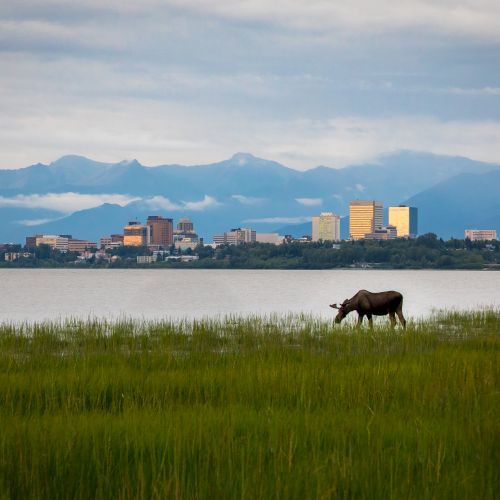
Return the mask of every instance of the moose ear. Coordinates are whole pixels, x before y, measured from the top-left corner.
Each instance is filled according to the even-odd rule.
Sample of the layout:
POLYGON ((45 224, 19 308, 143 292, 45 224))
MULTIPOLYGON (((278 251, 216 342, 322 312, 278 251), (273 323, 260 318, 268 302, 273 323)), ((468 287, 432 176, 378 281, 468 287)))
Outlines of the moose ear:
POLYGON ((333 308, 338 309, 339 308, 336 303, 335 304, 331 304, 330 307, 333 308))

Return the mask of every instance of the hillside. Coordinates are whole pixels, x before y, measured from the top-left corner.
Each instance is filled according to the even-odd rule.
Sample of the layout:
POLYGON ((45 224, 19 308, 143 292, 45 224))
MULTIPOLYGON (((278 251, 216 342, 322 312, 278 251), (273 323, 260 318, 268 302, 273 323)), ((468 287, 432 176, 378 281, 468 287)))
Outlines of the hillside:
MULTIPOLYGON (((500 172, 497 166, 460 158, 405 151, 383 156, 375 163, 336 169, 322 166, 305 171, 298 171, 274 162, 239 153, 227 160, 213 164, 193 166, 167 165, 147 167, 134 160, 113 164, 98 162, 76 156, 66 156, 48 165, 39 164, 19 170, 0 170, 0 241, 23 241, 25 235, 35 233, 69 233, 79 237, 95 239, 114 231, 119 231, 128 220, 134 218, 144 219, 148 214, 157 213, 177 219, 183 216, 191 217, 201 235, 210 241, 213 234, 238 226, 251 226, 260 231, 270 231, 291 224, 301 224, 320 211, 333 211, 344 216, 348 214, 348 204, 350 199, 382 199, 385 205, 400 203, 405 200, 419 207, 421 214, 420 232, 434 229, 439 235, 458 234, 460 217, 449 227, 437 222, 447 209, 440 200, 447 200, 447 188, 459 199, 468 183, 492 170, 500 172), (470 176, 457 181, 464 174, 470 176)), ((492 202, 486 202, 481 190, 468 190, 467 197, 469 220, 479 227, 492 224, 500 211, 492 202)), ((484 181, 492 191, 500 188, 497 176, 484 181)))

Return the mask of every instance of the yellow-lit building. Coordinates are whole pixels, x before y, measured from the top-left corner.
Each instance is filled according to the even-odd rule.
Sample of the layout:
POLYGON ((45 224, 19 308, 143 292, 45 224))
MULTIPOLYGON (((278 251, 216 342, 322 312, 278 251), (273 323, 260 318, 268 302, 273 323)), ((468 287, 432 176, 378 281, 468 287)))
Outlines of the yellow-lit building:
POLYGON ((149 244, 149 226, 143 225, 136 221, 131 221, 128 225, 124 227, 124 233, 123 246, 144 246, 149 244))
POLYGON ((388 212, 388 223, 396 227, 398 237, 415 238, 418 232, 418 211, 416 207, 411 207, 403 205, 400 205, 396 207, 389 207, 388 212))
POLYGON ((41 235, 36 237, 35 242, 37 247, 41 245, 47 245, 54 249, 58 250, 62 252, 68 252, 68 242, 70 238, 56 235, 41 235))
POLYGON ((331 212, 324 212, 317 216, 312 216, 312 241, 340 241, 340 216, 336 215, 331 212))
POLYGON ((382 202, 373 200, 354 200, 350 202, 349 209, 349 231, 350 239, 354 240, 363 239, 366 234, 374 233, 375 230, 382 227, 382 215, 383 207, 382 202))

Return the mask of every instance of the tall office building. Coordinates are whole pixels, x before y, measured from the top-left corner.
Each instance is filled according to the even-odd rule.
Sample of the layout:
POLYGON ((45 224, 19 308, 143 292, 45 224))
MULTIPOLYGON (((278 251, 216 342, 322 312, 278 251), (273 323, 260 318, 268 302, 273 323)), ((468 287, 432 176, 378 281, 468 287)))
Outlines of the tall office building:
POLYGON ((159 245, 165 248, 170 247, 173 243, 173 220, 170 218, 166 218, 159 216, 149 216, 147 220, 147 225, 149 229, 150 240, 150 244, 159 245))
POLYGON ((375 230, 382 227, 382 217, 383 207, 382 202, 373 200, 354 200, 350 202, 349 209, 349 214, 350 218, 349 225, 349 231, 350 239, 355 240, 364 238, 366 234, 374 233, 375 230))
POLYGON ((317 216, 312 216, 312 241, 340 241, 340 216, 336 215, 331 212, 324 212, 317 216))
POLYGON ((131 221, 128 225, 124 227, 124 233, 123 246, 144 246, 149 244, 149 226, 143 225, 136 221, 131 221))
POLYGON ((403 205, 400 205, 396 207, 389 207, 388 212, 388 224, 396 227, 397 231, 397 237, 413 238, 417 236, 418 230, 418 209, 415 207, 411 207, 403 205))

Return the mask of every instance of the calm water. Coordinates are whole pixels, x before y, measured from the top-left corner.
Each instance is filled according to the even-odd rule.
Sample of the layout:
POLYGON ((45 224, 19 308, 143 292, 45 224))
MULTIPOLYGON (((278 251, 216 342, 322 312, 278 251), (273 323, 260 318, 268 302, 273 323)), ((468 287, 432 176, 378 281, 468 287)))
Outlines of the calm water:
POLYGON ((348 298, 361 288, 376 291, 395 289, 404 294, 404 310, 407 317, 427 316, 434 309, 469 309, 479 306, 500 306, 500 272, 468 271, 384 271, 362 270, 301 271, 237 270, 92 270, 0 269, 0 321, 13 321, 55 319, 71 316, 86 318, 90 316, 115 318, 123 316, 148 319, 165 317, 186 318, 234 314, 306 312, 329 318, 335 313, 327 305, 348 298))

